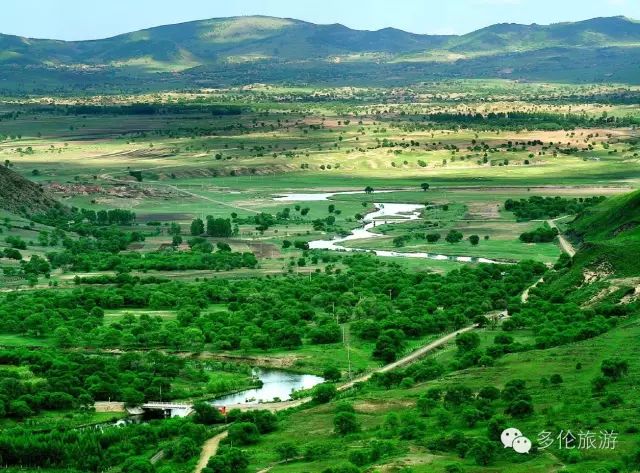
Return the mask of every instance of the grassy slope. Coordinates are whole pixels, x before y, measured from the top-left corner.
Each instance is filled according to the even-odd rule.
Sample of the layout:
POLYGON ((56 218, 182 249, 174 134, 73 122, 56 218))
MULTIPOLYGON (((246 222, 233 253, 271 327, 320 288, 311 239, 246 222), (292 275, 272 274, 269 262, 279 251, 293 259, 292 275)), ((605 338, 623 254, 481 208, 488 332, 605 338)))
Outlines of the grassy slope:
MULTIPOLYGON (((455 412, 450 426, 438 426, 433 416, 424 418, 426 433, 417 440, 403 442, 392 436, 392 442, 402 450, 379 462, 366 471, 404 471, 402 467, 410 467, 411 473, 442 472, 451 463, 463 463, 466 472, 544 472, 561 470, 572 473, 607 471, 616 466, 625 471, 624 463, 635 454, 640 437, 635 422, 640 402, 634 388, 640 377, 640 362, 636 356, 640 322, 637 317, 631 317, 607 333, 596 338, 545 350, 535 350, 503 356, 493 367, 473 368, 455 372, 438 379, 406 389, 385 390, 369 387, 363 391, 346 395, 353 403, 363 429, 361 433, 341 438, 334 434, 332 422, 335 414, 335 403, 295 413, 285 418, 281 430, 269 436, 250 450, 256 470, 277 462, 276 446, 280 443, 294 439, 302 451, 311 442, 326 442, 332 446, 331 451, 323 460, 275 465, 271 473, 299 472, 320 473, 326 468, 345 462, 349 454, 377 437, 387 415, 393 413, 418 417, 415 400, 429 388, 463 384, 477 391, 485 386, 504 387, 509 380, 520 379, 525 380, 535 408, 534 414, 524 419, 509 419, 509 424, 517 427, 535 442, 540 432, 549 431, 554 437, 563 430, 570 430, 577 436, 579 432, 615 431, 618 435, 615 449, 576 449, 572 452, 559 448, 557 442, 545 450, 520 456, 499 447, 495 462, 489 467, 477 466, 471 458, 460 459, 454 453, 434 451, 425 447, 429 440, 458 431, 469 437, 486 437, 486 421, 472 428, 466 426, 455 412), (621 380, 609 384, 604 393, 593 394, 590 380, 599 375, 601 362, 609 357, 629 360, 629 374, 621 380), (541 378, 548 378, 555 373, 561 375, 564 382, 555 386, 542 385, 541 378), (617 406, 605 405, 602 401, 609 395, 620 395, 623 403, 617 406)), ((635 227, 622 232, 615 231, 638 220, 640 213, 640 191, 613 198, 578 218, 573 226, 574 235, 580 235, 585 241, 584 247, 578 252, 573 270, 561 272, 553 284, 573 285, 576 268, 582 269, 601 258, 610 258, 613 272, 610 276, 628 276, 640 272, 639 262, 628 253, 626 261, 618 260, 619 252, 636 250, 638 232, 635 227)), ((450 348, 434 356, 440 362, 446 364, 452 360, 450 348)), ((504 410, 504 401, 498 401, 492 406, 496 413, 504 410)), ((492 334, 481 332, 482 340, 488 339, 492 334)), ((584 298, 588 288, 579 291, 584 298)))
MULTIPOLYGON (((280 443, 293 440, 302 450, 313 442, 329 442, 333 448, 327 458, 321 461, 293 463, 274 467, 270 473, 300 472, 319 473, 326 468, 346 461, 348 454, 373 437, 389 413, 418 415, 414 409, 417 398, 429 388, 465 384, 476 391, 485 386, 503 387, 511 379, 525 379, 535 407, 534 416, 523 420, 510 421, 534 441, 541 430, 552 431, 556 434, 561 430, 598 432, 602 429, 615 430, 619 435, 616 450, 581 451, 582 461, 575 465, 566 465, 566 473, 591 473, 605 462, 621 460, 623 456, 633 453, 639 437, 634 431, 635 413, 640 406, 640 397, 629 394, 640 375, 640 360, 635 355, 640 326, 637 320, 619 327, 600 337, 575 344, 547 350, 540 350, 504 356, 494 367, 468 369, 407 389, 375 390, 352 397, 359 421, 364 428, 361 434, 344 438, 334 435, 332 422, 335 412, 335 403, 298 412, 285 418, 279 431, 263 438, 259 445, 250 449, 256 470, 277 461, 276 446, 280 443), (600 397, 591 397, 590 380, 598 374, 601 360, 613 357, 621 357, 630 360, 629 376, 610 386, 607 392, 622 395, 626 402, 615 408, 600 406, 600 397), (558 386, 542 387, 539 379, 559 373, 565 381, 558 386), (577 362, 582 363, 582 369, 576 369, 577 362)), ((556 471, 565 462, 555 445, 544 452, 518 456, 500 449, 496 462, 489 467, 477 467, 471 459, 459 459, 455 454, 429 451, 419 441, 405 442, 408 451, 377 463, 370 471, 388 471, 381 465, 410 465, 413 473, 441 473, 446 465, 453 463, 464 463, 466 473, 483 472, 537 473, 556 471)), ((481 422, 474 428, 469 428, 457 419, 446 429, 439 428, 432 417, 423 419, 427 423, 426 440, 458 430, 471 437, 486 436, 486 422, 481 422)), ((499 413, 504 407, 500 401, 495 407, 499 413)))
POLYGON ((594 267, 600 264, 606 264, 619 276, 630 276, 637 275, 639 271, 637 256, 640 252, 640 190, 632 193, 609 199, 598 206, 588 210, 578 217, 572 225, 569 234, 575 239, 582 242, 582 247, 575 259, 575 266, 579 268, 594 267))

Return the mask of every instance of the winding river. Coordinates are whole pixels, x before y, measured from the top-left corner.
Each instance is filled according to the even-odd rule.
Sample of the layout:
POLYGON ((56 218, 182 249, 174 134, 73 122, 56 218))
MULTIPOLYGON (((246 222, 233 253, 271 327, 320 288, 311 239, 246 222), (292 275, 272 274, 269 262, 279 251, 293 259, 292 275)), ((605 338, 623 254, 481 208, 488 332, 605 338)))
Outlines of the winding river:
MULTIPOLYGON (((419 219, 424 205, 416 204, 390 203, 374 203, 376 211, 367 214, 363 220, 364 224, 361 228, 353 230, 350 235, 343 237, 337 236, 330 240, 314 240, 309 242, 309 248, 314 249, 323 249, 350 252, 369 252, 384 257, 398 257, 456 261, 460 262, 475 263, 504 264, 504 262, 480 257, 462 256, 453 256, 440 254, 420 252, 400 252, 394 251, 357 248, 343 246, 342 243, 353 240, 359 240, 379 238, 385 235, 369 231, 379 224, 396 224, 419 219)), ((308 194, 300 193, 285 194, 274 197, 275 201, 325 201, 336 195, 345 195, 364 194, 364 191, 346 191, 342 192, 308 194)), ((382 190, 375 193, 384 193, 395 192, 395 190, 382 190)))

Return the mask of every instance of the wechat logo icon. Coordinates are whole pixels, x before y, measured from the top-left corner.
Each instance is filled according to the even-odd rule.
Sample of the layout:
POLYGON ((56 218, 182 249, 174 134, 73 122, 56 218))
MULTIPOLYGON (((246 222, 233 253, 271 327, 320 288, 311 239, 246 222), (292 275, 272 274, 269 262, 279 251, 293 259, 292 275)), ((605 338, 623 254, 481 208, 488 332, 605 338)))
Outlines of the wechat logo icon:
POLYGON ((523 435, 522 432, 515 428, 508 428, 503 431, 501 435, 501 441, 505 448, 513 448, 513 450, 520 454, 529 453, 532 447, 532 441, 523 435))

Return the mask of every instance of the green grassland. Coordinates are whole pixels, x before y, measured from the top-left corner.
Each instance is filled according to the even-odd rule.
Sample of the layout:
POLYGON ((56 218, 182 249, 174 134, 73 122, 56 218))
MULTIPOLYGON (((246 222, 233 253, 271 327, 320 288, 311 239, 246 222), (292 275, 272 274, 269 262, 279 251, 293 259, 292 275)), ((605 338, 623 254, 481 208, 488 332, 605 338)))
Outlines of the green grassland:
MULTIPOLYGON (((104 243, 101 226, 87 223, 84 235, 67 230, 77 223, 66 214, 45 226, 39 218, 0 211, 0 254, 23 239, 22 262, 0 255, 0 304, 39 291, 58 297, 55 315, 39 299, 23 331, 20 319, 0 335, 1 354, 44 353, 76 360, 85 355, 98 365, 132 356, 157 357, 172 353, 185 362, 178 371, 155 376, 165 366, 141 363, 153 376, 150 386, 136 387, 146 400, 161 396, 150 387, 164 386, 174 400, 202 400, 255 386, 250 366, 277 367, 321 376, 327 368, 338 368, 343 381, 385 365, 375 354, 381 336, 359 338, 357 322, 370 317, 390 330, 388 317, 415 309, 432 322, 447 312, 446 300, 440 308, 434 273, 465 279, 486 267, 461 261, 382 257, 353 262, 347 253, 306 250, 303 243, 348 234, 380 203, 412 203, 426 206, 418 219, 402 223, 378 223, 373 231, 383 236, 344 243, 349 248, 481 257, 512 263, 534 260, 549 268, 526 304, 520 301, 520 290, 539 278, 545 266, 529 280, 501 280, 515 265, 492 267, 473 289, 491 295, 491 304, 461 309, 460 319, 443 321, 448 330, 478 321, 478 352, 489 353, 504 334, 513 338, 512 351, 465 365, 454 342, 426 356, 444 369, 430 381, 409 380, 383 388, 375 379, 339 393, 329 404, 312 403, 278 414, 278 428, 245 447, 251 472, 331 473, 374 445, 385 453, 353 470, 370 473, 452 472, 446 466, 459 463, 465 472, 592 473, 635 471, 639 437, 635 422, 640 403, 635 393, 640 367, 636 354, 640 327, 637 316, 639 200, 640 166, 638 129, 620 122, 640 116, 640 108, 631 99, 637 86, 552 84, 483 80, 417 84, 411 88, 333 88, 262 86, 142 95, 0 98, 0 146, 0 161, 68 206, 91 210, 124 209, 136 212, 135 222, 107 227, 117 235, 137 235, 115 251, 91 248, 90 242, 104 243), (541 430, 614 430, 619 433, 617 448, 570 452, 551 448, 520 456, 499 446, 489 465, 480 465, 468 451, 435 445, 445 437, 486 438, 490 416, 505 415, 508 399, 495 399, 487 408, 491 413, 470 427, 458 408, 424 413, 417 402, 430 389, 465 385, 475 394, 487 385, 502 389, 513 379, 523 379, 534 411, 520 418, 506 417, 533 440, 541 430), (544 225, 545 218, 522 222, 504 208, 506 199, 527 199, 533 196, 579 199, 605 195, 602 203, 556 223, 579 250, 573 260, 564 256, 558 241, 524 244, 519 237, 544 225), (232 220, 233 236, 201 235, 212 256, 252 252, 258 263, 249 267, 126 267, 132 258, 205 258, 192 240, 191 221, 209 216, 232 220), (121 257, 118 264, 101 266, 64 264, 28 278, 15 275, 32 260, 45 260, 70 248, 102 262, 121 257), (598 393, 591 388, 604 359, 626 359, 629 372, 598 393), (343 401, 353 405, 360 431, 344 436, 334 433, 334 418, 343 401), (393 272, 426 289, 413 299, 395 299, 393 272), (489 113, 547 114, 542 122, 491 121, 489 113), (280 332, 281 321, 299 330, 299 344, 268 345, 280 332), (358 190, 321 200, 282 201, 274 198, 289 193, 325 193, 358 190), (279 289, 296 280, 291 306, 272 313, 279 289), (337 323, 330 343, 312 341, 311 331, 337 323), (276 448, 292 441, 301 457, 283 463, 276 448), (360 303, 373 297, 387 312, 355 314, 360 303), (154 104, 155 113, 122 113, 134 103, 154 104), (338 314, 323 291, 349 300, 338 314), (502 325, 478 316, 510 311, 502 325), (73 111, 75 106, 99 103, 114 109, 73 111), (263 213, 276 219, 264 229, 253 219, 263 213), (452 229, 463 233, 462 241, 450 244, 444 239, 452 229), (320 444, 329 449, 313 458, 304 451, 320 444), (428 120, 432 113, 452 114, 451 121, 428 120), (239 107, 238 114, 218 114, 216 107, 239 107), (65 237, 45 244, 42 237, 57 231, 65 237), (376 283, 351 294, 365 276, 376 283), (401 433, 400 425, 413 423, 417 433, 401 433), (425 234, 440 234, 441 240, 429 244, 425 234), (242 304, 254 304, 255 313, 242 313, 242 304), (547 384, 551 375, 561 375, 562 383, 547 384), (247 331, 267 327, 265 335, 247 331), (80 302, 69 308, 66 297, 80 302), (477 246, 468 240, 478 234, 477 246)), ((147 470, 158 473, 192 471, 201 444, 218 430, 188 418, 173 434, 158 438, 155 426, 139 427, 151 440, 142 446, 128 440, 109 449, 103 471, 130 473, 124 457, 147 461, 162 448, 169 455, 147 470), (172 456, 181 437, 197 440, 180 461, 172 456)), ((39 410, 21 421, 11 409, 0 425, 20 435, 110 421, 116 414, 77 409, 39 410)), ((411 334, 404 320, 406 331, 398 358, 444 335, 434 330, 411 334)), ((23 367, 0 365, 6 379, 29 380, 30 389, 48 381, 23 367)), ((90 378, 86 385, 98 396, 117 392, 90 378)), ((149 59, 135 67, 161 67, 149 59)))
MULTIPOLYGON (((614 450, 581 450, 579 464, 571 464, 556 445, 538 453, 519 457, 511 452, 499 452, 497 461, 490 467, 478 467, 469 459, 461 459, 455 455, 432 452, 425 448, 423 440, 403 446, 404 450, 371 466, 371 471, 388 471, 392 469, 420 472, 443 471, 447 464, 461 463, 468 472, 523 471, 545 472, 562 466, 567 472, 589 472, 606 462, 614 464, 635 451, 638 438, 634 425, 634 413, 639 407, 637 398, 628 393, 633 384, 633 374, 640 368, 633 354, 635 349, 634 338, 638 336, 640 328, 636 320, 595 339, 562 348, 508 355, 493 367, 471 369, 449 374, 442 378, 407 389, 380 390, 369 388, 358 394, 342 396, 343 400, 353 403, 362 432, 345 437, 338 436, 332 431, 336 403, 312 408, 287 416, 278 432, 265 437, 258 446, 249 449, 256 470, 277 463, 278 459, 275 449, 279 444, 294 438, 306 438, 301 432, 312 432, 313 436, 297 444, 301 452, 310 444, 326 442, 331 448, 329 455, 321 461, 297 461, 288 465, 276 464, 271 471, 278 472, 307 471, 311 473, 321 472, 328 467, 346 462, 350 452, 361 448, 374 438, 378 438, 386 417, 390 414, 419 416, 415 408, 416 400, 429 388, 439 387, 445 389, 450 386, 464 384, 476 392, 484 386, 503 386, 512 379, 523 379, 526 383, 535 405, 535 415, 525 420, 515 420, 520 430, 535 439, 539 432, 552 430, 556 434, 563 430, 585 430, 612 429, 618 433, 618 443, 614 450), (613 408, 600 406, 598 398, 591 398, 589 381, 598 374, 600 362, 609 357, 621 357, 632 361, 629 378, 612 385, 609 392, 622 395, 625 400, 622 406, 613 408), (542 386, 540 380, 559 373, 565 381, 557 386, 542 386), (581 369, 576 369, 576 363, 581 363, 581 369)), ((427 417, 426 439, 430 439, 456 431, 461 431, 468 437, 485 435, 486 425, 480 424, 472 430, 456 420, 444 429, 435 425, 435 419, 427 417)), ((393 439, 394 444, 402 443, 393 439)))

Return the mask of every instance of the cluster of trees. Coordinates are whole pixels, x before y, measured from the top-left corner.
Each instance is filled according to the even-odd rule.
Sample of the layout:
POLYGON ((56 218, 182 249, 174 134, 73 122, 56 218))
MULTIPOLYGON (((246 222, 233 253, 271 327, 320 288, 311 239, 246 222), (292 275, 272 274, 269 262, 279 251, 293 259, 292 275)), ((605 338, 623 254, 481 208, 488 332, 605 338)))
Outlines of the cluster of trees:
MULTIPOLYGON (((70 209, 60 207, 48 209, 46 213, 33 216, 34 221, 55 227, 69 229, 76 232, 81 226, 86 224, 99 226, 118 225, 130 225, 134 223, 136 219, 136 214, 130 210, 120 209, 100 210, 98 211, 73 207, 70 209)), ((78 232, 86 235, 89 232, 78 232)))
MULTIPOLYGON (((226 422, 231 422, 227 438, 221 441, 221 445, 216 455, 210 459, 203 473, 245 473, 249 464, 249 458, 246 452, 237 447, 253 445, 259 442, 261 436, 277 430, 277 418, 273 413, 263 410, 259 410, 244 412, 237 410, 231 410, 226 418, 226 422)), ((210 410, 215 408, 199 406, 199 409, 210 410)))
POLYGON ((505 130, 519 130, 525 128, 529 130, 568 130, 583 127, 593 127, 601 125, 623 127, 627 126, 640 125, 640 121, 636 118, 631 116, 621 117, 607 116, 593 117, 575 114, 561 114, 538 112, 491 112, 485 115, 478 113, 449 113, 441 112, 420 117, 425 121, 433 123, 440 127, 451 127, 452 129, 467 128, 490 130, 498 129, 505 130))
MULTIPOLYGON (((535 348, 547 348, 592 338, 605 332, 617 324, 618 320, 637 310, 636 304, 618 304, 609 300, 605 299, 583 307, 580 300, 572 300, 574 291, 564 286, 560 287, 553 285, 554 279, 562 276, 551 274, 545 277, 545 283, 531 290, 530 297, 526 304, 521 304, 516 300, 510 301, 509 310, 511 317, 502 324, 503 330, 508 332, 518 329, 531 329, 535 336, 535 348)), ((623 297, 619 293, 617 297, 623 297)))
POLYGON ((75 343, 88 346, 179 347, 191 338, 193 347, 209 344, 214 349, 234 350, 255 348, 267 350, 272 348, 295 349, 304 343, 332 343, 340 339, 336 322, 352 322, 352 331, 357 337, 375 342, 376 357, 382 360, 394 359, 402 350, 404 340, 463 326, 488 311, 502 309, 545 271, 544 264, 530 262, 504 267, 481 265, 475 268, 464 267, 444 275, 409 272, 395 264, 383 263, 368 255, 352 255, 342 259, 349 269, 338 274, 315 273, 310 278, 293 275, 278 278, 202 281, 198 283, 166 282, 159 284, 129 281, 113 288, 81 287, 65 292, 40 291, 0 295, 0 330, 39 337, 52 335, 58 327, 65 327, 75 336, 75 343), (153 317, 131 317, 104 327, 103 314, 105 309, 136 309, 177 310, 178 320, 169 322, 153 317), (228 310, 208 310, 209 304, 225 304, 228 310))
MULTIPOLYGON (((395 237, 392 241, 395 247, 402 247, 414 237, 418 239, 423 239, 430 243, 436 243, 443 237, 438 233, 416 233, 412 235, 410 234, 395 237)), ((463 240, 464 236, 459 230, 451 229, 445 236, 445 241, 451 244, 458 243, 463 240)), ((468 236, 469 243, 473 246, 477 246, 480 241, 480 236, 475 234, 468 236)), ((484 238, 488 240, 488 237, 484 238)))
POLYGON ((206 230, 205 228, 205 223, 199 218, 194 219, 191 223, 190 230, 191 235, 196 236, 204 235, 206 231, 206 235, 213 237, 227 238, 234 235, 234 231, 230 219, 220 218, 215 218, 211 216, 206 216, 206 230))
POLYGON ((527 199, 507 199, 504 206, 505 210, 513 212, 519 221, 555 218, 563 215, 576 214, 591 206, 601 203, 606 197, 600 196, 581 198, 572 198, 531 196, 527 199))
POLYGON ((47 257, 54 268, 64 267, 74 271, 104 271, 115 270, 119 272, 128 272, 135 270, 179 271, 184 270, 210 270, 217 271, 241 268, 255 268, 258 262, 254 254, 246 252, 242 253, 227 251, 225 247, 211 254, 212 245, 206 241, 205 245, 195 243, 191 252, 182 252, 171 250, 143 253, 134 252, 115 254, 95 251, 76 254, 70 251, 48 253, 47 257))
POLYGON ((157 115, 165 115, 205 113, 215 116, 240 115, 243 111, 243 107, 236 105, 209 104, 167 103, 159 104, 147 103, 134 103, 125 105, 101 105, 83 104, 59 106, 58 105, 48 106, 41 106, 34 109, 33 112, 71 115, 157 115))
MULTIPOLYGON (((534 404, 525 382, 519 379, 511 379, 501 388, 491 385, 475 388, 462 384, 449 384, 444 387, 434 387, 423 390, 414 408, 400 413, 392 412, 387 415, 383 424, 375 433, 380 440, 416 441, 423 442, 427 433, 435 428, 441 433, 429 436, 426 445, 431 451, 456 453, 460 458, 472 458, 477 465, 486 466, 494 462, 499 454, 497 447, 502 431, 513 424, 514 420, 530 417, 534 412, 534 404), (473 429, 473 436, 466 435, 462 429, 473 429), (481 427, 485 428, 486 436, 478 435, 481 427)), ((394 387, 411 387, 415 382, 440 377, 443 368, 434 360, 427 360, 406 369, 377 374, 369 382, 387 389, 394 387), (411 376, 421 375, 415 379, 411 376)), ((337 404, 333 427, 338 435, 345 435, 357 432, 360 426, 351 405, 337 404)), ((378 460, 367 447, 349 455, 350 462, 361 468, 378 460)))
MULTIPOLYGON (((128 353, 118 357, 66 353, 55 350, 31 351, 24 349, 0 351, 0 364, 22 366, 29 369, 38 380, 35 384, 31 379, 24 379, 15 369, 0 369, 0 417, 23 419, 44 410, 90 409, 95 401, 120 400, 135 406, 147 400, 172 399, 172 383, 185 367, 185 360, 155 352, 145 354, 128 353)), ((62 326, 56 330, 56 337, 71 342, 71 332, 62 326)))
POLYGON ((546 225, 529 232, 525 232, 521 234, 519 238, 521 242, 528 243, 541 243, 550 242, 554 241, 558 234, 559 233, 557 228, 552 228, 546 225))
POLYGON ((73 471, 97 472, 115 469, 124 473, 155 473, 155 468, 149 461, 149 457, 160 448, 167 452, 163 461, 171 471, 180 471, 179 467, 199 453, 199 447, 209 436, 206 426, 193 423, 192 420, 176 418, 142 424, 131 424, 124 427, 107 427, 100 429, 51 430, 45 433, 37 433, 21 427, 3 429, 0 433, 0 462, 3 466, 36 469, 61 469, 73 471))

